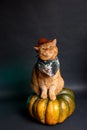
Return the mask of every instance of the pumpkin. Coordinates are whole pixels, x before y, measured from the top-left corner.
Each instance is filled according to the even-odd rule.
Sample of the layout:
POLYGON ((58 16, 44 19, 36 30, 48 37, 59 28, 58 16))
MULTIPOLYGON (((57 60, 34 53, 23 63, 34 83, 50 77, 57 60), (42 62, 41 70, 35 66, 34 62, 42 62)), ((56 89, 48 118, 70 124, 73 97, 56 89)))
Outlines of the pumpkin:
POLYGON ((44 124, 53 125, 59 123, 61 123, 73 113, 75 109, 75 97, 73 91, 67 88, 63 88, 61 92, 57 95, 56 100, 53 101, 47 98, 48 99, 43 99, 38 96, 39 95, 34 94, 29 96, 27 100, 27 105, 28 111, 30 115, 31 116, 36 119, 40 122, 44 124))

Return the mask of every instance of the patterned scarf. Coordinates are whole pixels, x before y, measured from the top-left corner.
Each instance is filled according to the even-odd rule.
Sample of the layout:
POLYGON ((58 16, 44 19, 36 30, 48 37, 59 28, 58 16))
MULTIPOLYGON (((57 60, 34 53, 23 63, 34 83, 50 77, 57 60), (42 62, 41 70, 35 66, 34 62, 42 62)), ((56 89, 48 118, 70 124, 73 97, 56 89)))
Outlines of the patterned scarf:
POLYGON ((37 65, 38 69, 42 72, 49 76, 50 76, 50 77, 55 75, 60 66, 60 64, 58 59, 57 56, 54 60, 50 60, 44 61, 39 58, 38 57, 37 65))

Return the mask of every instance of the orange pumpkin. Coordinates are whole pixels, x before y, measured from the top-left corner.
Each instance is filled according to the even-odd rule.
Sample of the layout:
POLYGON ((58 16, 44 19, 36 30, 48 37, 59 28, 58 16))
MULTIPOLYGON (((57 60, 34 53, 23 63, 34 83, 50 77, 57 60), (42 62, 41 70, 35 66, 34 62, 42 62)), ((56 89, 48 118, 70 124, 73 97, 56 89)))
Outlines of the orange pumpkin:
POLYGON ((57 96, 56 100, 52 101, 51 100, 47 98, 48 99, 43 99, 38 96, 39 95, 33 94, 35 95, 30 95, 27 100, 27 105, 30 116, 31 116, 39 121, 44 124, 53 125, 59 123, 61 123, 73 113, 75 109, 75 97, 73 91, 67 88, 63 88, 62 90, 57 96))

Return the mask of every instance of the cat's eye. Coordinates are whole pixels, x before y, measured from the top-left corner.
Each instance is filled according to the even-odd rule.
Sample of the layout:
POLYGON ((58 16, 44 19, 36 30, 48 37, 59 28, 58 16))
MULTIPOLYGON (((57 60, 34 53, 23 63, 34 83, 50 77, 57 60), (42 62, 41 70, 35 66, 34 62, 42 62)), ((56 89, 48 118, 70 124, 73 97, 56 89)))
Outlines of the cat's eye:
POLYGON ((40 48, 43 50, 45 50, 45 47, 40 48))
POLYGON ((52 44, 51 46, 50 44, 50 48, 53 48, 52 44))

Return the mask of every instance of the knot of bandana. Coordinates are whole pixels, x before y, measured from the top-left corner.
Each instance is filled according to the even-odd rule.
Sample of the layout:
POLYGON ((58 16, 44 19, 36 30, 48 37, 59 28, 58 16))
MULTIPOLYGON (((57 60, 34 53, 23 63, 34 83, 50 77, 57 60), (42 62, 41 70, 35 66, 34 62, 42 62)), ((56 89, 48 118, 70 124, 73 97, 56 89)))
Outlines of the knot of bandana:
POLYGON ((44 61, 39 58, 38 57, 37 65, 38 69, 42 72, 49 76, 50 76, 50 77, 55 75, 60 66, 60 64, 58 59, 57 56, 54 60, 50 60, 44 61))

